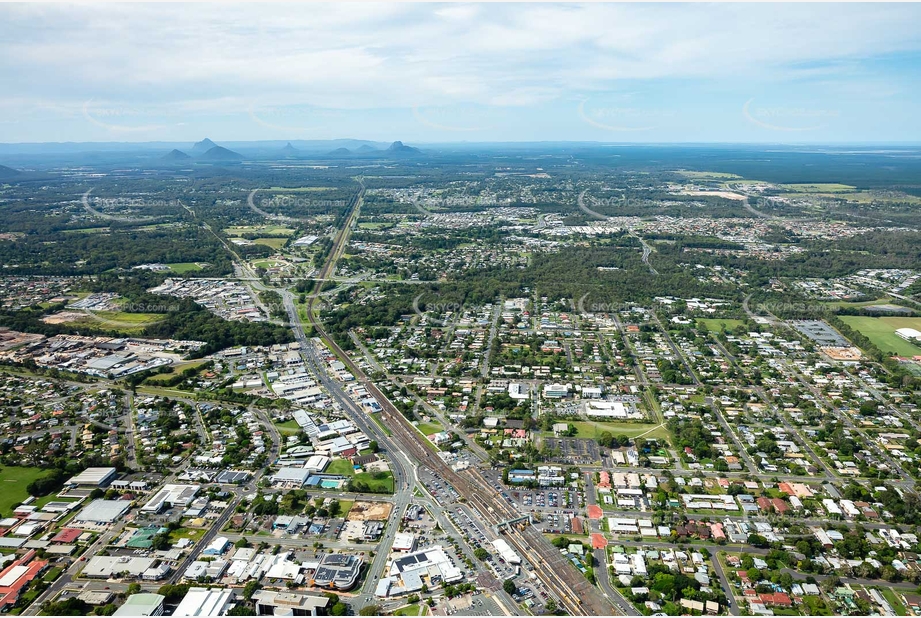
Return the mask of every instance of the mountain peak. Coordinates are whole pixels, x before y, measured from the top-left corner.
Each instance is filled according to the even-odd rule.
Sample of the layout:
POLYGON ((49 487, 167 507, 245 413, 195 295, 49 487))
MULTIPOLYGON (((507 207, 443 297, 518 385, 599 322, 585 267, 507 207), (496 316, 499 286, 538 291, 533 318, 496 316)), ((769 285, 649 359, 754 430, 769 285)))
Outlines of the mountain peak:
POLYGON ((285 146, 279 151, 279 155, 285 157, 295 157, 300 154, 300 150, 295 147, 288 141, 285 146))
POLYGON ((196 154, 204 153, 217 146, 213 141, 208 138, 206 138, 199 142, 198 142, 192 146, 192 152, 196 154))
POLYGON ((11 178, 17 176, 22 173, 12 168, 6 166, 0 165, 0 178, 11 178))
POLYGON ((401 141, 394 141, 386 151, 393 154, 420 154, 421 152, 419 149, 409 146, 404 145, 401 141))
POLYGON ((173 149, 173 150, 162 157, 163 160, 174 161, 184 161, 192 158, 191 156, 184 152, 177 149, 173 149))
POLYGON ((239 161, 243 159, 243 155, 220 146, 214 146, 199 157, 199 160, 204 161, 222 161, 226 162, 231 161, 239 161))

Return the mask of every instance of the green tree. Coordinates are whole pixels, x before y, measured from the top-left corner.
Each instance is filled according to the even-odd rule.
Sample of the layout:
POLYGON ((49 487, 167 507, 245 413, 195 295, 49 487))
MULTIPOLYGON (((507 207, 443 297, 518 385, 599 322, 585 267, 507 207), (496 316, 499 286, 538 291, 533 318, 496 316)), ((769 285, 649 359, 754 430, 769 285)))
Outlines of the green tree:
POLYGON ((508 594, 512 595, 517 592, 517 587, 513 579, 506 579, 503 583, 503 588, 508 594))
POLYGON ((243 594, 244 598, 248 601, 252 599, 253 595, 260 589, 261 585, 258 580, 249 580, 243 589, 243 594))

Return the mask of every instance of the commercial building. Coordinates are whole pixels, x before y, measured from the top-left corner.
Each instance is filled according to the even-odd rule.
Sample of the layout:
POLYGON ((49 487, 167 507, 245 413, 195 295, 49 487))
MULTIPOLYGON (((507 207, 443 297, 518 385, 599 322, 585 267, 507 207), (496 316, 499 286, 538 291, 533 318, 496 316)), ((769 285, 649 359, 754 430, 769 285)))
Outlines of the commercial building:
POLYGON ((315 474, 322 473, 330 463, 331 459, 329 457, 321 455, 313 455, 305 462, 304 468, 308 473, 315 474))
POLYGON ((507 563, 517 565, 521 564, 521 558, 510 546, 505 539, 498 538, 492 541, 492 545, 496 550, 501 558, 507 563))
POLYGON ((357 582, 362 563, 360 557, 349 555, 332 553, 324 556, 321 560, 311 580, 311 585, 319 587, 345 591, 351 589, 357 582))
POLYGON ((124 604, 115 611, 114 616, 163 616, 165 596, 151 593, 138 593, 128 597, 124 604))
POLYGON ((100 526, 110 525, 118 520, 123 514, 129 510, 131 502, 124 500, 113 500, 97 499, 92 502, 82 509, 75 517, 73 523, 74 525, 85 524, 100 526))
POLYGON ((319 610, 326 608, 329 602, 329 597, 299 592, 283 592, 268 590, 259 590, 252 597, 255 604, 255 614, 261 616, 268 615, 285 616, 317 616, 319 610))
POLYGON ((89 559, 82 572, 82 576, 87 578, 104 579, 115 577, 127 577, 140 578, 146 571, 152 567, 156 559, 152 558, 121 556, 96 556, 89 559))
POLYGON ((415 549, 416 541, 416 535, 412 533, 397 533, 392 544, 392 550, 402 552, 411 552, 415 549))
POLYGON ((463 579, 463 572, 458 568, 439 544, 430 548, 399 556, 393 560, 388 572, 388 576, 381 579, 374 594, 381 597, 394 596, 420 591, 424 585, 434 588, 442 584, 449 584, 458 582, 463 579))
POLYGON ((187 506, 194 498, 200 488, 200 485, 189 485, 167 484, 150 499, 140 510, 145 513, 157 513, 161 511, 165 508, 170 508, 176 506, 187 506))
POLYGON ((79 474, 69 479, 68 484, 80 486, 103 487, 107 486, 118 475, 115 467, 89 467, 79 474))
POLYGON ((287 468, 280 468, 278 472, 271 477, 272 484, 281 487, 301 489, 311 475, 311 471, 305 468, 287 468))
POLYGON ((510 383, 508 387, 508 394, 513 400, 520 401, 529 399, 529 389, 528 385, 521 383, 510 383))
POLYGON ((202 552, 204 556, 218 556, 224 553, 230 546, 230 542, 228 538, 223 536, 218 536, 202 552))
POLYGON ((215 588, 209 589, 197 587, 192 587, 188 592, 174 611, 172 616, 223 616, 234 607, 235 593, 232 589, 215 588))
POLYGON ((550 399, 558 399, 567 397, 569 394, 569 386, 555 383, 545 385, 543 391, 543 397, 550 399))

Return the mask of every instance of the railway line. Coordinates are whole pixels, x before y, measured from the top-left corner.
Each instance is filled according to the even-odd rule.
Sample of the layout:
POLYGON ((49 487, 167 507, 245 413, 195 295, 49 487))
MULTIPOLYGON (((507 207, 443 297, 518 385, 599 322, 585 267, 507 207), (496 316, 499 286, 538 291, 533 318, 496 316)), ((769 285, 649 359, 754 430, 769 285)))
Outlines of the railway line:
MULTIPOLYGON (((449 466, 429 447, 416 429, 329 335, 315 314, 315 303, 323 284, 335 272, 335 265, 344 250, 361 205, 365 185, 359 179, 362 188, 344 225, 336 237, 328 259, 318 274, 314 293, 308 302, 308 315, 316 334, 342 361, 353 375, 381 405, 381 418, 393 433, 392 438, 417 465, 425 466, 448 482, 477 512, 484 522, 493 525, 521 516, 478 471, 472 468, 463 473, 456 472, 449 466)), ((505 531, 506 540, 530 563, 535 573, 568 614, 585 616, 610 615, 616 611, 615 606, 605 600, 601 593, 534 528, 525 527, 522 531, 509 526, 505 531)))

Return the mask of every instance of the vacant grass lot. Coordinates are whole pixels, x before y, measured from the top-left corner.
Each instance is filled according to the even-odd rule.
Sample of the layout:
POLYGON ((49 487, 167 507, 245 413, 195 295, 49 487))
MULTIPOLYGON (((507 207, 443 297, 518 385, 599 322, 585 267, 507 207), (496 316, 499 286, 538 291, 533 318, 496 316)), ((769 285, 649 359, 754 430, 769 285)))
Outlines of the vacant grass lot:
POLYGON ((293 234, 295 230, 289 227, 274 225, 255 225, 253 226, 235 226, 226 228, 223 230, 226 235, 238 237, 247 234, 262 234, 275 236, 280 235, 289 235, 293 234))
POLYGON ((656 438, 667 439, 668 433, 666 427, 652 424, 606 422, 593 421, 574 421, 570 422, 577 428, 577 438, 598 438, 605 430, 614 436, 625 435, 632 438, 642 435, 646 438, 652 439, 656 438))
POLYGON ((354 475, 354 480, 364 482, 369 488, 372 493, 383 493, 392 494, 394 491, 394 484, 393 477, 391 472, 387 472, 385 478, 381 479, 377 479, 373 478, 372 473, 361 472, 354 475))
POLYGON ((281 249, 285 245, 289 238, 256 238, 253 242, 257 244, 265 245, 277 250, 281 249))
POLYGON ((697 319, 698 328, 702 328, 714 332, 719 332, 722 330, 731 330, 744 325, 744 321, 737 319, 709 318, 697 319))
POLYGON ((881 351, 894 353, 899 355, 910 356, 921 355, 921 348, 897 336, 895 330, 901 328, 913 328, 921 331, 921 318, 899 317, 882 317, 878 318, 862 316, 841 316, 842 321, 869 338, 881 351))
POLYGON ((275 426, 278 430, 281 435, 295 435, 300 432, 300 427, 295 420, 291 419, 283 422, 274 422, 275 426))
POLYGON ((81 318, 70 323, 89 330, 113 330, 129 334, 141 333, 149 325, 165 319, 163 314, 149 313, 131 313, 115 311, 99 311, 90 313, 85 318, 81 318))
POLYGON ((354 468, 352 463, 346 459, 339 459, 331 462, 324 472, 326 474, 345 476, 350 476, 354 475, 354 468))
POLYGON ((432 422, 424 423, 424 422, 418 424, 417 428, 422 434, 426 436, 438 433, 444 430, 443 426, 437 423, 430 423, 432 422))
POLYGON ((202 366, 209 361, 203 360, 199 360, 172 365, 170 371, 166 373, 153 375, 146 379, 144 383, 154 384, 166 381, 178 375, 184 371, 191 368, 196 368, 202 366))

